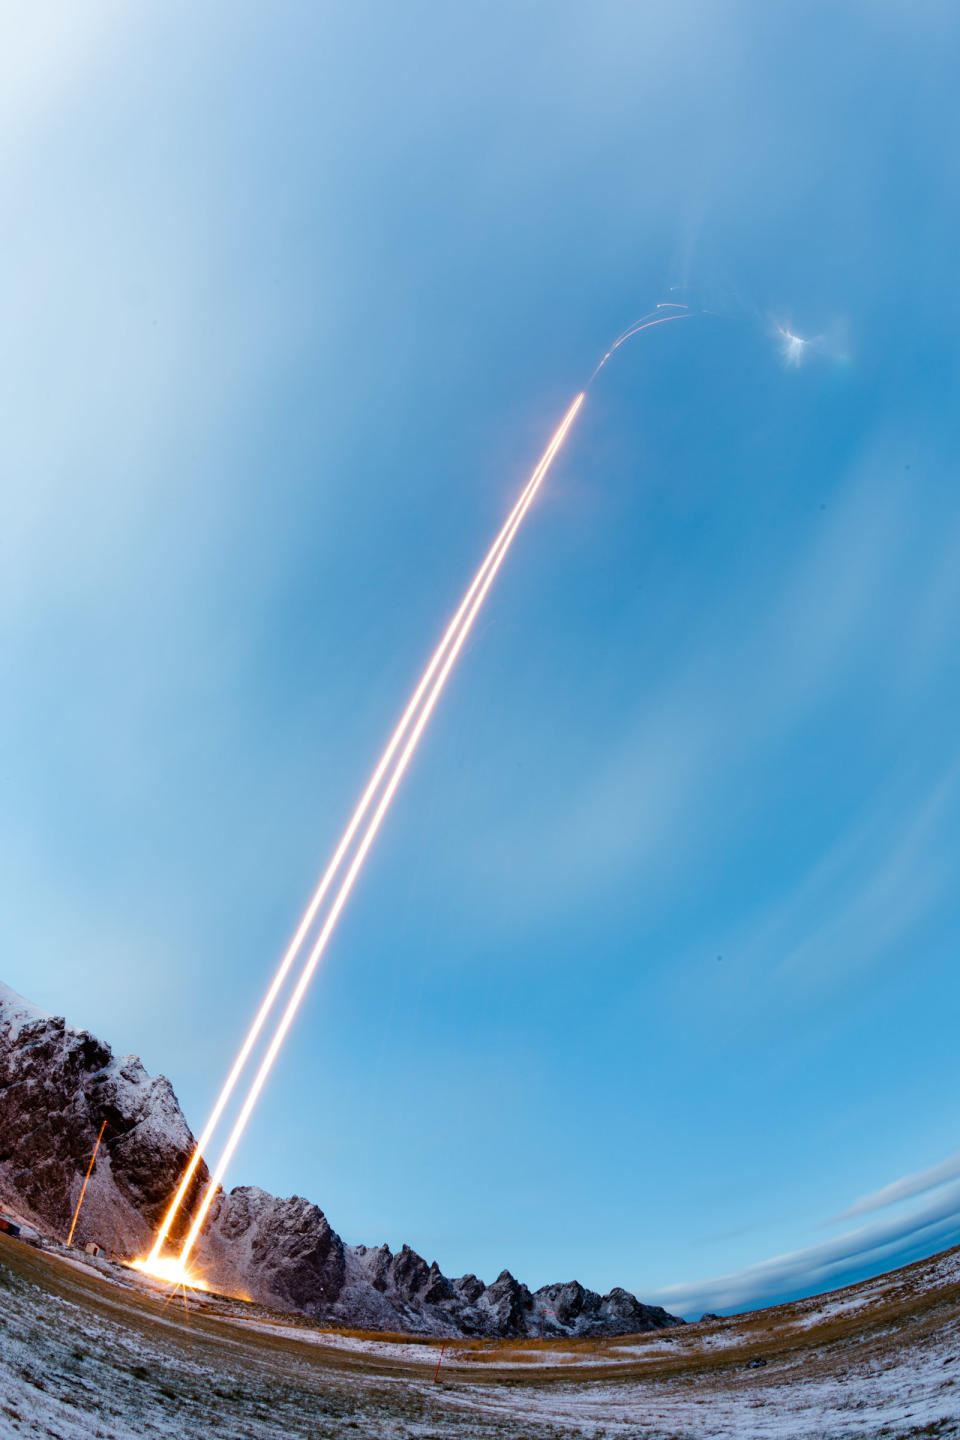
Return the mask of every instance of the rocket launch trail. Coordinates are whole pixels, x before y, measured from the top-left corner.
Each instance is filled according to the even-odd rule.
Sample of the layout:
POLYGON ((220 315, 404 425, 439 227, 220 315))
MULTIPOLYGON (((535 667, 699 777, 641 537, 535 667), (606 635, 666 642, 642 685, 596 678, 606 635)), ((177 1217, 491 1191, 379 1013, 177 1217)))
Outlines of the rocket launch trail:
POLYGON ((664 302, 656 308, 661 309, 667 308, 683 310, 682 314, 660 315, 655 311, 640 318, 618 336, 600 360, 592 374, 588 383, 592 382, 617 350, 627 341, 644 330, 675 321, 694 318, 696 313, 689 311, 687 307, 664 302))
POLYGON ((246 1036, 197 1143, 187 1167, 156 1234, 148 1261, 156 1262, 202 1158, 282 988, 351 845, 424 698, 425 693, 463 625, 469 609, 492 567, 499 568, 501 552, 512 540, 516 528, 575 417, 584 396, 580 395, 575 401, 493 543, 446 630, 385 749, 315 891, 246 1036))
MULTIPOLYGON (((155 1235, 149 1255, 133 1263, 137 1268, 177 1284, 200 1284, 187 1265, 215 1195, 373 843, 481 607, 529 509, 584 403, 583 391, 573 401, 487 553, 427 665, 360 798, 277 969, 233 1063, 155 1235), (178 1255, 164 1254, 172 1229, 185 1204, 205 1152, 287 982, 299 961, 299 974, 269 1040, 193 1218, 178 1255), (309 935, 318 920, 320 928, 305 960, 301 957, 309 935)), ((643 329, 693 317, 688 308, 670 304, 642 317, 616 338, 593 372, 591 382, 619 347, 643 329)))
POLYGON ((149 1256, 136 1263, 138 1268, 178 1283, 193 1283, 186 1265, 219 1185, 357 877, 451 671, 514 538, 584 402, 582 392, 573 401, 473 579, 424 672, 365 789, 282 960, 236 1058, 158 1230, 149 1256), (382 785, 382 792, 258 1068, 221 1155, 213 1171, 178 1258, 161 1254, 208 1144, 314 922, 382 785))

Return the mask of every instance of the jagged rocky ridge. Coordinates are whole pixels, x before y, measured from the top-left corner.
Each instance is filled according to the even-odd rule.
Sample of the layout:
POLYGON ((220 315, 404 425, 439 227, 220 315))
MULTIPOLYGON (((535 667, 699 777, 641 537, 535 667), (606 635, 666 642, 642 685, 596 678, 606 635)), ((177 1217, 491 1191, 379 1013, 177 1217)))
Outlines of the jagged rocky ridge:
MULTIPOLYGON (((103 1142, 85 1197, 75 1242, 93 1238, 109 1252, 128 1259, 145 1251, 176 1179, 190 1156, 194 1142, 168 1079, 148 1076, 136 1056, 114 1057, 110 1048, 85 1031, 77 1031, 0 985, 0 1198, 45 1233, 65 1237, 98 1132, 106 1120, 103 1142)), ((397 1254, 388 1248, 345 1245, 317 1206, 299 1196, 280 1200, 252 1186, 218 1194, 195 1254, 198 1266, 212 1287, 345 1327, 440 1335, 625 1334, 683 1323, 659 1307, 645 1306, 623 1288, 602 1297, 574 1282, 550 1285, 533 1293, 505 1270, 488 1286, 472 1274, 451 1280, 405 1245, 397 1254)), ((208 1172, 202 1166, 196 1184, 205 1184, 208 1172)))

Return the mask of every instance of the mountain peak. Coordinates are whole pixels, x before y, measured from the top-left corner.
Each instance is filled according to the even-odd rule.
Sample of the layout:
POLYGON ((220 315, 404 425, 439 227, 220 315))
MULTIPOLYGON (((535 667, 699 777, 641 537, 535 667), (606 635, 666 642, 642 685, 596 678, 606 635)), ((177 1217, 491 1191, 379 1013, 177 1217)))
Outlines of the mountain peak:
MULTIPOLYGON (((93 1240, 119 1259, 144 1254, 196 1143, 165 1076, 150 1077, 136 1055, 114 1056, 110 1047, 86 1031, 73 1029, 0 983, 0 1196, 42 1232, 64 1238, 99 1131, 105 1121, 103 1140, 83 1203, 76 1239, 93 1240)), ((505 1268, 489 1287, 472 1274, 452 1281, 405 1243, 395 1255, 389 1247, 346 1246, 318 1205, 298 1195, 280 1199, 253 1185, 217 1194, 192 1258, 211 1287, 312 1316, 332 1325, 436 1335, 622 1334, 682 1323, 658 1307, 645 1306, 622 1288, 602 1297, 574 1282, 544 1287, 534 1295, 505 1268)), ((208 1180, 207 1166, 200 1164, 184 1216, 208 1180)))

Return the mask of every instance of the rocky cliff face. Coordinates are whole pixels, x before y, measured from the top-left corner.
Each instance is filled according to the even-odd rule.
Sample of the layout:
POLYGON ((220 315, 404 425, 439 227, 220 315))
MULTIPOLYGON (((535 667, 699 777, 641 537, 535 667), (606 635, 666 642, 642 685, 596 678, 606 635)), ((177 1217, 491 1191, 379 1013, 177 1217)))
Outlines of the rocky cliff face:
MULTIPOLYGON (((0 985, 0 1198, 49 1235, 64 1239, 101 1124, 106 1121, 103 1141, 85 1198, 74 1243, 93 1238, 112 1253, 128 1258, 144 1253, 195 1142, 165 1077, 149 1078, 136 1056, 114 1057, 109 1047, 84 1031, 75 1031, 0 985)), ((197 1265, 213 1288, 314 1317, 335 1326, 441 1335, 625 1334, 681 1323, 661 1308, 646 1306, 622 1288, 602 1297, 574 1282, 546 1286, 533 1294, 506 1270, 489 1286, 473 1275, 449 1279, 406 1246, 395 1254, 387 1247, 346 1246, 316 1206, 298 1196, 282 1200, 252 1186, 218 1194, 196 1251, 197 1265)), ((198 1186, 207 1183, 207 1169, 200 1167, 198 1186)))
MULTIPOLYGON (((43 1231, 65 1238, 101 1124, 106 1121, 103 1139, 84 1200, 82 1216, 75 1239, 92 1238, 123 1256, 142 1253, 170 1195, 170 1176, 183 1171, 193 1149, 193 1138, 166 1077, 150 1078, 136 1056, 114 1057, 110 1048, 85 1031, 73 1031, 61 1017, 50 1016, 0 984, 0 1194, 43 1231)), ((198 1185, 208 1178, 204 1169, 198 1185)))

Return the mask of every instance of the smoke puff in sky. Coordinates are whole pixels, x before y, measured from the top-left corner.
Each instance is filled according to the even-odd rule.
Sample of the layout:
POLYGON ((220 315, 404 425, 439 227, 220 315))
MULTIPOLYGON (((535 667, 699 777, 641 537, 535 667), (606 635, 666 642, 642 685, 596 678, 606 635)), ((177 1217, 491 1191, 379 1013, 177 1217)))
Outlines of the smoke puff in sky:
POLYGON ((618 332, 658 301, 681 297, 715 313, 635 338, 605 368, 477 626, 228 1179, 315 1197, 348 1240, 413 1244, 448 1271, 655 1289, 745 1272, 737 1305, 781 1292, 766 1256, 791 1255, 790 1285, 861 1272, 942 1241, 950 1217, 906 1219, 875 1246, 822 1256, 822 1219, 955 1151, 957 891, 960 511, 957 495, 957 176, 942 139, 956 130, 957 11, 947 4, 732 5, 689 0, 667 7, 590 6, 167 6, 7 7, 0 90, 4 264, 0 269, 0 382, 7 398, 0 539, 0 657, 11 702, 0 713, 0 895, 4 981, 170 1075, 193 1126, 201 1124, 244 1028, 411 684, 563 409, 618 332), (785 366, 775 325, 821 342, 785 366))

